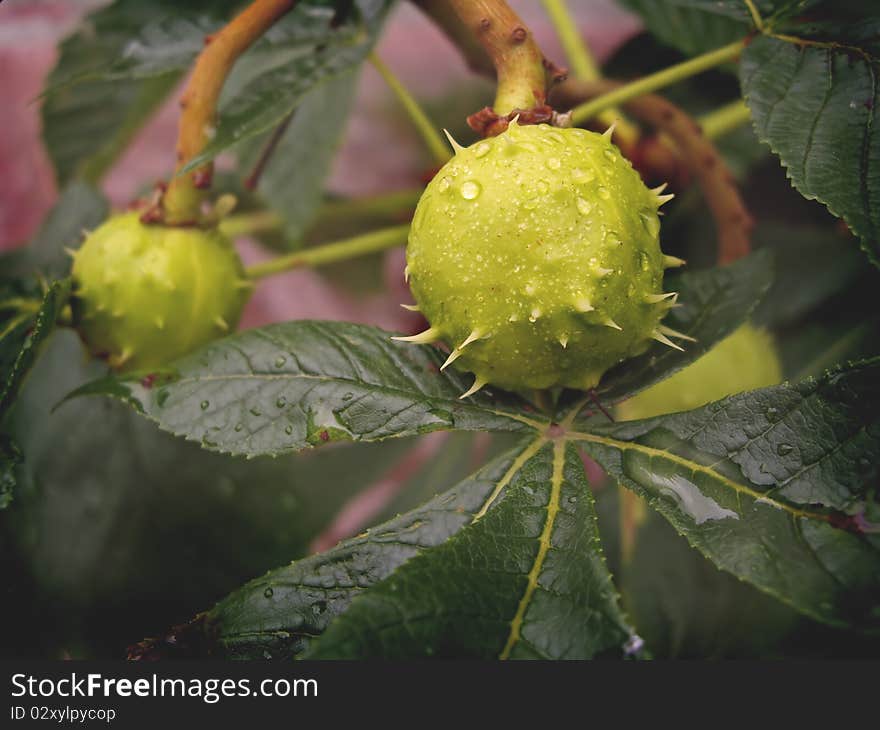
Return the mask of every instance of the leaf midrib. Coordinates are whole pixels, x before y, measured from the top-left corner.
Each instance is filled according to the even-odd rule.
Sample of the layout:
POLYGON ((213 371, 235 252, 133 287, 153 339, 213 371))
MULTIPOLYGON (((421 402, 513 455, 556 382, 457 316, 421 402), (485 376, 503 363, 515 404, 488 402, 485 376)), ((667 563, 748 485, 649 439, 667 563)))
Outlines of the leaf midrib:
POLYGON ((558 513, 562 486, 566 443, 566 439, 559 439, 554 442, 553 453, 553 470, 551 478, 551 488, 546 510, 546 515, 542 532, 539 538, 539 548, 527 578, 527 585, 511 623, 510 631, 504 647, 499 656, 499 660, 507 660, 516 644, 520 641, 523 621, 538 585, 538 581, 547 555, 550 549, 553 530, 558 513))
MULTIPOLYGON (((266 374, 253 373, 249 374, 219 375, 207 375, 196 378, 184 377, 176 380, 171 384, 175 386, 192 385, 208 382, 224 382, 238 380, 246 381, 253 380, 273 381, 294 380, 311 380, 327 383, 347 384, 355 388, 365 388, 372 392, 376 391, 412 397, 412 392, 399 388, 390 387, 386 385, 364 382, 341 376, 326 376, 302 373, 290 374, 266 374)), ((541 430, 549 426, 549 421, 545 422, 538 421, 519 414, 484 407, 479 405, 464 403, 453 400, 448 396, 435 396, 419 391, 419 395, 423 396, 426 400, 437 401, 449 404, 454 407, 467 407, 472 408, 501 417, 513 419, 535 430, 541 430)))
POLYGON ((730 488, 740 495, 746 495, 754 500, 782 510, 798 518, 827 522, 831 521, 828 515, 799 508, 773 498, 767 492, 761 492, 734 480, 716 471, 710 466, 701 464, 671 452, 640 444, 597 435, 578 432, 569 432, 568 437, 573 440, 595 443, 622 451, 633 450, 650 457, 668 461, 691 471, 692 474, 702 473, 730 488))

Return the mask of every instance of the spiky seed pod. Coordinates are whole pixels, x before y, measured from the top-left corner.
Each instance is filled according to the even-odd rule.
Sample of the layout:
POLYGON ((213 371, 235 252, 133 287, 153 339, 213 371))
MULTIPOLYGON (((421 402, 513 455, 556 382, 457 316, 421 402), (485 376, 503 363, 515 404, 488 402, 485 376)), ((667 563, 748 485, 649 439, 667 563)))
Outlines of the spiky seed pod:
POLYGON ((147 369, 162 365, 227 332, 236 326, 251 287, 231 241, 215 230, 142 224, 136 212, 113 216, 87 236, 81 248, 73 253, 73 296, 71 300, 75 326, 92 353, 107 360, 117 370, 147 369))
POLYGON ((660 321, 674 303, 675 294, 662 292, 663 269, 684 263, 660 251, 658 208, 669 198, 645 186, 640 177, 607 136, 579 129, 559 129, 544 125, 520 126, 513 122, 505 133, 463 148, 455 144, 456 154, 429 183, 417 207, 407 247, 407 270, 413 295, 432 327, 424 333, 407 339, 414 342, 444 341, 453 349, 447 363, 475 374, 474 390, 488 382, 512 390, 563 386, 589 390, 611 366, 646 349, 653 339, 675 346, 666 336, 679 334, 661 328, 660 321))
POLYGON ((772 337, 766 332, 746 323, 686 368, 620 404, 615 411, 620 420, 633 420, 693 409, 736 393, 777 384, 782 380, 781 366, 772 337))

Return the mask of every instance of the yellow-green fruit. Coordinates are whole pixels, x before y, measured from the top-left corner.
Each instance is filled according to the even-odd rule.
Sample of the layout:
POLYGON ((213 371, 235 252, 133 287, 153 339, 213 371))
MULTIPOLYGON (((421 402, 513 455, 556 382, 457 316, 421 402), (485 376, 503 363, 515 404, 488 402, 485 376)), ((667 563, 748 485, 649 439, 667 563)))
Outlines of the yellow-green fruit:
POLYGON ((746 323, 700 358, 671 377, 651 387, 619 405, 616 410, 620 420, 631 420, 693 409, 733 394, 777 384, 782 380, 781 366, 772 338, 767 332, 746 323))
POLYGON ((193 227, 169 227, 142 224, 136 212, 113 216, 88 236, 80 249, 74 253, 72 306, 76 328, 92 353, 107 360, 114 368, 127 370, 146 369, 160 366, 225 333, 236 325, 250 290, 241 262, 230 240, 215 230, 205 230, 193 227))
POLYGON ((407 268, 411 289, 419 308, 432 326, 424 333, 407 339, 414 342, 445 341, 453 350, 447 363, 475 374, 474 390, 487 383, 514 390, 563 386, 589 390, 611 366, 646 349, 652 338, 668 342, 665 334, 677 334, 659 325, 675 295, 662 292, 663 267, 682 263, 660 252, 658 207, 668 198, 644 186, 641 178, 606 135, 542 125, 520 126, 514 123, 502 135, 460 148, 428 185, 417 206, 407 248, 407 268))

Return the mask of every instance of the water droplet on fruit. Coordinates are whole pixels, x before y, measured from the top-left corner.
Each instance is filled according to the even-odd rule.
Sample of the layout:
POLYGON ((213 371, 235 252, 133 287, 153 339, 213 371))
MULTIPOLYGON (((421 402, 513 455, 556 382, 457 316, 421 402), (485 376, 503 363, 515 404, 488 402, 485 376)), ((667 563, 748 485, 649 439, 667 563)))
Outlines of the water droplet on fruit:
POLYGON ((200 407, 202 410, 206 410, 209 406, 210 404, 208 400, 204 400, 200 403, 200 407))
POLYGON ((285 432, 287 435, 291 435, 293 433, 293 429, 292 425, 287 425, 285 428, 285 432))
POLYGON ((286 398, 282 396, 276 400, 276 405, 279 409, 282 408, 286 405, 286 398))
POLYGON ((272 598, 274 594, 274 590, 271 586, 267 587, 264 591, 264 596, 267 598, 272 598))
POLYGON ((549 189, 548 183, 544 180, 539 180, 537 184, 538 191, 542 194, 546 194, 549 189))
POLYGON ((572 172, 572 180, 577 184, 582 184, 590 182, 595 179, 595 172, 591 169, 575 168, 572 172))
POLYGON ((600 186, 597 191, 599 197, 603 199, 603 200, 607 200, 611 197, 610 193, 607 188, 600 186))
POLYGON ((274 364, 276 368, 280 368, 284 366, 286 362, 286 357, 282 356, 280 356, 276 359, 274 364))
POLYGON ((556 170, 560 168, 561 164, 560 159, 553 157, 547 159, 546 164, 547 167, 552 170, 556 170))
POLYGON ((479 158, 485 156, 491 149, 491 144, 487 142, 482 142, 475 146, 474 151, 475 157, 479 158))
POLYGON ((616 162, 616 155, 610 150, 605 149, 604 153, 605 157, 610 161, 613 162, 611 163, 616 162))
POLYGON ((445 192, 450 186, 450 181, 449 177, 443 176, 445 177, 441 178, 438 184, 438 190, 441 192, 445 192))
POLYGON ((472 200, 478 197, 481 192, 481 186, 476 181, 470 180, 465 182, 461 185, 460 192, 463 198, 467 200, 472 200))
POLYGON ((589 215, 594 207, 590 202, 583 198, 578 198, 576 204, 578 210, 581 214, 585 215, 589 215))
POLYGON ((792 452, 794 447, 792 445, 785 443, 780 443, 777 448, 777 454, 780 456, 785 456, 792 452))

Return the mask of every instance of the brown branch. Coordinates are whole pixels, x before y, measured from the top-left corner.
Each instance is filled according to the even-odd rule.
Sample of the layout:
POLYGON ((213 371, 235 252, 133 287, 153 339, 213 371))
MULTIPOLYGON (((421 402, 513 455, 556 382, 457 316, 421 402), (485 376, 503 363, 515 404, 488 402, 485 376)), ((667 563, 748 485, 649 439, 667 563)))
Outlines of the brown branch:
MULTIPOLYGON (((180 101, 182 110, 179 123, 176 173, 202 151, 214 132, 215 126, 217 105, 224 83, 237 59, 280 18, 294 7, 296 0, 254 0, 251 4, 217 33, 205 38, 206 46, 197 58, 194 68, 180 101)), ((204 189, 210 187, 214 165, 207 163, 185 174, 174 176, 162 198, 161 211, 149 210, 144 215, 145 220, 160 220, 169 224, 192 224, 198 217, 204 189)))
POLYGON ((243 181, 243 186, 247 191, 252 191, 256 190, 260 179, 281 139, 287 130, 293 118, 295 111, 289 114, 277 125, 264 145, 252 170, 243 181))
POLYGON ((468 118, 470 126, 485 137, 504 132, 510 119, 518 115, 522 124, 555 121, 555 114, 546 102, 548 84, 563 79, 566 72, 545 59, 530 30, 504 0, 448 0, 447 4, 458 20, 459 28, 453 28, 448 14, 443 14, 443 28, 476 63, 482 63, 482 57, 475 54, 472 41, 459 41, 462 37, 461 27, 467 29, 491 60, 497 79, 496 97, 492 108, 486 108, 468 118))
MULTIPOLYGON (((701 128, 691 116, 658 94, 647 94, 631 100, 624 105, 628 112, 667 137, 673 143, 685 168, 699 184, 715 220, 718 233, 718 259, 720 264, 727 264, 748 254, 750 250, 750 236, 754 222, 745 205, 729 169, 712 142, 703 136, 701 128)), ((573 105, 621 86, 620 82, 600 80, 591 82, 568 81, 558 95, 561 102, 573 105)))

